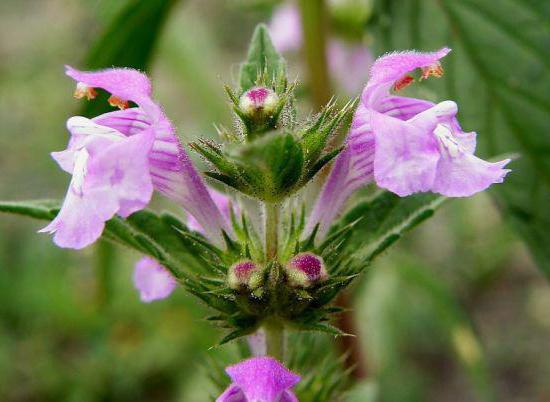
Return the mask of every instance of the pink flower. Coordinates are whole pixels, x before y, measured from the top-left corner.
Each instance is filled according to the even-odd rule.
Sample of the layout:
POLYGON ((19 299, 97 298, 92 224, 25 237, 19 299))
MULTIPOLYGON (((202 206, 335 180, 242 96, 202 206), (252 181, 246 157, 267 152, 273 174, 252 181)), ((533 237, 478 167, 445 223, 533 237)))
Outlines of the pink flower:
POLYGON ((94 242, 101 234, 107 221, 116 214, 125 217, 145 207, 149 202, 154 188, 183 206, 202 226, 205 234, 214 242, 222 244, 221 229, 227 227, 224 220, 176 135, 173 127, 161 109, 151 98, 151 85, 149 79, 138 71, 130 69, 108 69, 96 72, 82 72, 67 66, 66 74, 77 81, 76 97, 95 98, 97 86, 111 93, 110 104, 118 106, 123 110, 106 113, 91 119, 77 116, 69 119, 66 124, 71 136, 67 150, 51 153, 62 169, 73 175, 64 203, 58 216, 41 231, 55 233, 54 240, 57 246, 80 249, 94 242), (137 107, 128 108, 130 102, 136 103, 137 107))
POLYGON ((327 48, 327 58, 329 69, 337 84, 347 93, 352 94, 356 94, 364 84, 368 77, 368 72, 374 60, 370 51, 367 47, 360 43, 350 43, 343 41, 333 39, 329 41, 327 48))
POLYGON ((432 53, 421 53, 412 51, 389 54, 378 59, 372 67, 369 80, 361 96, 361 102, 355 114, 347 140, 347 147, 339 156, 309 218, 308 229, 312 230, 316 223, 320 224, 319 236, 324 235, 347 199, 355 190, 374 180, 380 186, 403 197, 418 192, 432 191, 450 197, 461 197, 470 196, 487 188, 494 183, 501 183, 509 170, 503 168, 510 160, 491 163, 478 158, 474 154, 476 143, 474 132, 463 132, 456 118, 458 108, 455 102, 445 101, 438 104, 419 99, 402 97, 391 94, 390 89, 399 90, 415 81, 409 73, 418 68, 422 69, 422 80, 432 75, 438 77, 444 74, 439 60, 451 50, 444 48, 432 53))
MULTIPOLYGON (((352 43, 332 38, 328 40, 327 49, 327 59, 328 65, 331 75, 334 79, 336 84, 348 93, 353 94, 357 92, 363 85, 368 76, 368 71, 373 62, 373 58, 371 53, 367 47, 360 43, 352 43)), ((290 2, 278 7, 274 12, 269 27, 271 38, 276 49, 282 53, 299 51, 303 43, 302 26, 300 13, 297 6, 294 3, 290 2)))
POLYGON ((289 2, 277 8, 273 14, 269 26, 270 35, 274 46, 280 52, 295 51, 299 50, 302 45, 302 32, 301 17, 298 9, 295 4, 289 2))
POLYGON ((226 368, 227 374, 231 377, 232 383, 216 400, 216 402, 299 402, 294 394, 290 389, 300 381, 300 377, 287 369, 279 362, 271 357, 265 356, 263 357, 255 357, 226 368))
MULTIPOLYGON (((213 189, 208 186, 208 191, 210 196, 217 208, 220 212, 226 228, 231 226, 231 215, 233 209, 233 213, 238 214, 239 210, 237 206, 233 204, 233 203, 230 197, 213 189)), ((202 225, 195 219, 193 215, 189 215, 187 222, 187 227, 191 230, 201 233, 201 234, 206 235, 202 225)))
POLYGON ((161 265, 156 261, 149 257, 144 257, 136 263, 133 277, 134 285, 139 292, 141 301, 148 303, 153 301, 166 298, 172 293, 175 288, 177 283, 173 276, 161 265))

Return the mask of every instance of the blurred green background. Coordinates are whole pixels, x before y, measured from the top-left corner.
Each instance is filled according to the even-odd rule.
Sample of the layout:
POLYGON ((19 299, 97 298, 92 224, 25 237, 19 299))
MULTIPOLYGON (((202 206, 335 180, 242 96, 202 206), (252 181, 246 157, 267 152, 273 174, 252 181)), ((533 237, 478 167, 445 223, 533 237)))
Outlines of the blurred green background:
MULTIPOLYGON (((436 216, 410 234, 377 261, 357 286, 355 314, 370 378, 355 389, 350 401, 483 401, 492 399, 504 402, 550 401, 550 287, 508 222, 504 222, 488 193, 445 204, 436 216)), ((234 348, 209 349, 222 335, 203 321, 207 310, 180 290, 167 300, 150 304, 141 304, 131 282, 132 267, 139 256, 126 250, 91 247, 81 252, 56 249, 49 236, 35 233, 42 223, 2 214, 0 221, 0 401, 75 401, 206 401, 215 391, 207 376, 205 361, 210 358, 233 361, 234 348)), ((49 157, 48 152, 63 149, 67 139, 64 121, 79 110, 80 104, 72 98, 73 82, 62 74, 64 63, 81 68, 94 41, 130 1, 86 0, 1 0, 0 13, 0 199, 59 198, 65 191, 68 178, 49 157)), ((223 83, 233 83, 255 23, 269 20, 274 1, 188 0, 174 3, 155 48, 151 66, 155 95, 186 141, 199 136, 214 136, 213 122, 231 125, 231 118, 223 93, 223 83)), ((291 72, 303 80, 301 53, 291 56, 291 72)), ((307 87, 301 91, 304 112, 309 112, 307 87)), ((366 43, 380 46, 376 35, 367 35, 366 43)), ((156 199, 157 207, 179 210, 156 199)))

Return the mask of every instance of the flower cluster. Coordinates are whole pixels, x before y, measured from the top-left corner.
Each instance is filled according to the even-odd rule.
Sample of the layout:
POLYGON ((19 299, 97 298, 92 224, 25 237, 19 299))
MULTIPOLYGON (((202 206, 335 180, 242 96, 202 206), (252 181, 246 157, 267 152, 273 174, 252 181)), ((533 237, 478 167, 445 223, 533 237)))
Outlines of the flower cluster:
MULTIPOLYGON (((236 330, 225 340, 254 333, 258 328, 291 324, 294 328, 336 331, 325 322, 334 311, 327 306, 363 267, 351 256, 339 252, 350 227, 332 229, 350 196, 360 188, 372 183, 401 197, 430 191, 449 197, 468 197, 504 180, 508 160, 490 163, 475 156, 475 133, 463 131, 457 120, 458 106, 450 99, 437 103, 394 94, 414 82, 414 71, 420 69, 420 80, 444 75, 440 60, 451 51, 445 48, 427 54, 411 51, 388 54, 375 61, 357 106, 352 101, 340 110, 332 102, 317 117, 298 124, 294 117, 292 86, 286 82, 284 61, 271 45, 265 29, 260 26, 255 37, 260 46, 252 48, 241 72, 240 88, 226 89, 239 120, 236 133, 223 133, 223 143, 203 140, 190 146, 210 163, 211 170, 205 174, 219 189, 208 188, 202 175, 197 171, 166 115, 153 99, 150 80, 137 70, 116 68, 86 73, 67 66, 66 74, 76 81, 75 97, 93 99, 99 89, 110 93, 109 103, 121 109, 89 119, 77 115, 66 122, 71 137, 65 150, 51 154, 61 168, 72 175, 65 200, 56 218, 41 231, 53 233, 57 246, 79 249, 96 242, 113 216, 126 218, 147 207, 155 190, 177 203, 187 214, 187 224, 173 223, 169 227, 177 245, 193 247, 207 275, 189 273, 177 278, 159 262, 163 250, 154 249, 135 266, 134 282, 144 303, 167 297, 180 283, 220 313, 215 319, 236 330), (324 169, 329 174, 312 208, 296 207, 305 187, 324 169), (353 121, 341 148, 330 141, 348 117, 353 121)), ((291 389, 301 379, 272 357, 257 357, 227 368, 233 384, 216 400, 223 401, 298 401, 291 389)))

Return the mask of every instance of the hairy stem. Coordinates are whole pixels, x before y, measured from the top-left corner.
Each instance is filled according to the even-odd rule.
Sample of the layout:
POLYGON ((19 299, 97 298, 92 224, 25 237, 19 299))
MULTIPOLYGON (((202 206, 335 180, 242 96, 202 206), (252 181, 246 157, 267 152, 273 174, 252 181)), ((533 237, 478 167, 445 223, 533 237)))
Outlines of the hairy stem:
POLYGON ((326 10, 324 0, 299 0, 299 6, 301 14, 304 43, 304 50, 308 72, 309 80, 309 85, 312 92, 312 98, 315 105, 319 108, 323 106, 330 100, 331 94, 326 52, 326 10))
POLYGON ((266 259, 268 262, 277 260, 278 248, 279 226, 280 205, 277 203, 271 203, 267 202, 264 204, 265 212, 265 245, 266 259))
POLYGON ((266 347, 267 355, 271 356, 282 362, 284 361, 285 339, 285 333, 284 326, 277 322, 270 321, 265 323, 264 327, 266 343, 266 347))

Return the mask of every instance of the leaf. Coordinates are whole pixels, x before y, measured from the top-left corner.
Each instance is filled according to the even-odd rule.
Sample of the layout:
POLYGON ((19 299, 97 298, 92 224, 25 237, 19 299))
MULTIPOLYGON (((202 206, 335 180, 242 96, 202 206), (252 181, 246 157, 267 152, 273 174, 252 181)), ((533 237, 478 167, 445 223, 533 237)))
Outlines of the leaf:
POLYGON ((380 191, 370 199, 360 203, 343 216, 340 222, 340 227, 355 222, 348 247, 353 250, 357 250, 354 254, 354 258, 358 258, 368 263, 397 240, 406 232, 424 220, 432 216, 434 212, 443 202, 446 198, 433 194, 420 194, 402 198, 388 191, 380 191))
POLYGON ((269 35, 267 27, 263 24, 259 24, 255 30, 249 47, 247 61, 243 63, 241 67, 239 80, 242 93, 256 85, 259 77, 262 76, 262 80, 264 84, 269 85, 284 78, 286 73, 286 64, 283 58, 276 50, 269 35))
MULTIPOLYGON (((107 239, 126 246, 157 259, 179 278, 186 277, 192 269, 205 271, 199 254, 184 241, 184 237, 180 236, 178 229, 169 224, 167 220, 148 210, 142 210, 133 214, 126 220, 117 216, 107 222, 103 235, 107 239)), ((0 200, 0 212, 4 212, 22 215, 44 220, 52 220, 58 212, 60 203, 52 200, 5 202, 0 200)))
MULTIPOLYGON (((407 351, 419 349, 420 356, 425 343, 424 339, 428 335, 439 339, 443 337, 447 341, 439 347, 450 349, 462 365, 477 393, 478 401, 494 401, 495 397, 483 349, 476 335, 471 322, 456 296, 441 277, 432 274, 428 267, 398 255, 386 269, 374 271, 365 294, 367 298, 364 302, 367 307, 367 325, 371 330, 369 347, 376 351, 374 358, 379 364, 379 376, 390 375, 389 381, 385 381, 386 387, 391 387, 396 377, 403 376, 409 360, 419 358, 408 356, 407 351), (424 323, 434 323, 433 327, 426 329, 424 323), (407 333, 408 337, 403 337, 402 333, 407 333)), ((424 400, 424 398, 411 398, 410 400, 424 400)), ((381 392, 388 391, 382 387, 381 392)), ((414 373, 408 373, 414 378, 414 373)))
POLYGON ((383 51, 413 48, 424 50, 436 49, 448 44, 454 51, 442 61, 447 74, 439 81, 429 80, 426 85, 435 90, 438 99, 454 99, 459 104, 461 121, 466 130, 476 130, 479 135, 480 155, 485 157, 517 151, 521 157, 510 165, 513 171, 506 179, 505 184, 496 186, 491 190, 505 218, 509 220, 528 244, 542 271, 550 278, 550 211, 548 204, 550 197, 550 134, 548 128, 548 116, 550 109, 550 91, 548 45, 550 38, 550 9, 539 2, 528 0, 501 0, 496 7, 493 0, 452 0, 430 1, 401 0, 397 1, 378 1, 376 9, 378 22, 376 34, 383 51))
POLYGON ((37 200, 33 201, 0 201, 0 212, 22 215, 44 220, 50 220, 55 217, 59 208, 59 202, 54 200, 37 200))

